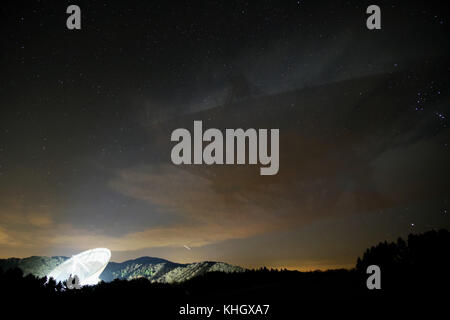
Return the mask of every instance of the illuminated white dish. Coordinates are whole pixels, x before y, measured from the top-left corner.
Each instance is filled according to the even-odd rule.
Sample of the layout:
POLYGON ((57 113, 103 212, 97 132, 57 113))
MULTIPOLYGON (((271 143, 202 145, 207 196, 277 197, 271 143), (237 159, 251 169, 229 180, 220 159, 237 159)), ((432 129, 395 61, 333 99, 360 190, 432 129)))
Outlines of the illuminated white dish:
POLYGON ((55 279, 58 282, 64 282, 71 276, 78 276, 80 285, 94 285, 98 283, 100 274, 102 273, 109 261, 111 256, 110 250, 106 248, 96 248, 79 253, 58 266, 49 273, 47 277, 55 279))

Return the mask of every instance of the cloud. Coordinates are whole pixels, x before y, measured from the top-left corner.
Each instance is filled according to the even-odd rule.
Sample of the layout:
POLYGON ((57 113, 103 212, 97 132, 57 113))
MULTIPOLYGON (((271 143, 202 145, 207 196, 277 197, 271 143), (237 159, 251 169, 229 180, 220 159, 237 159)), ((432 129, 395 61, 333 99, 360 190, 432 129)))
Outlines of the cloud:
POLYGON ((203 120, 205 128, 280 128, 280 171, 276 176, 263 177, 258 174, 258 166, 197 165, 177 166, 161 163, 132 166, 118 171, 117 176, 110 181, 109 186, 123 195, 147 202, 161 212, 177 216, 172 225, 151 226, 143 233, 132 235, 153 244, 175 245, 212 243, 228 239, 248 237, 306 225, 319 220, 380 211, 414 201, 430 200, 448 184, 437 172, 447 171, 444 157, 433 162, 436 167, 426 177, 419 172, 429 159, 428 154, 442 154, 440 147, 430 142, 428 126, 433 125, 433 119, 415 116, 409 105, 410 91, 415 92, 417 84, 408 84, 408 88, 396 87, 387 92, 386 86, 394 81, 401 83, 406 76, 400 73, 354 79, 307 90, 270 96, 174 119, 161 129, 149 132, 151 136, 156 136, 154 150, 163 155, 170 155, 168 138, 172 129, 191 128, 194 120, 203 120), (393 177, 392 172, 401 177, 409 177, 409 184, 393 177), (406 102, 399 105, 398 100, 406 102))
MULTIPOLYGON (((176 222, 169 225, 151 227, 144 231, 129 234, 120 240, 121 245, 126 242, 135 250, 137 245, 144 246, 200 246, 230 239, 245 238, 260 234, 301 225, 333 215, 353 213, 361 209, 366 210, 383 205, 382 197, 375 192, 367 191, 362 192, 340 185, 335 171, 331 168, 329 173, 317 171, 310 167, 304 171, 285 163, 285 176, 264 181, 258 174, 254 167, 248 166, 239 167, 233 166, 198 168, 201 172, 171 165, 140 166, 120 171, 115 179, 111 180, 110 187, 124 195, 147 202, 161 211, 177 216, 176 222)), ((119 246, 127 249, 127 245, 119 246)))
MULTIPOLYGON (((268 214, 263 203, 259 204, 248 197, 245 191, 234 188, 219 190, 214 187, 214 182, 209 179, 172 165, 154 165, 150 166, 141 166, 119 171, 117 178, 110 181, 110 187, 123 194, 136 199, 143 200, 162 211, 173 214, 179 218, 172 225, 156 227, 143 232, 134 234, 132 237, 159 239, 161 245, 182 244, 198 245, 233 238, 246 237, 272 229, 276 219, 268 214)), ((216 179, 224 178, 221 176, 216 179)))
POLYGON ((16 243, 13 238, 9 235, 9 233, 5 228, 1 227, 0 228, 0 245, 3 245, 14 246, 16 243))
POLYGON ((50 215, 46 214, 44 215, 30 215, 28 218, 31 225, 39 227, 47 227, 52 226, 54 222, 52 217, 50 215))
MULTIPOLYGON (((159 247, 198 247, 233 239, 245 239, 309 225, 320 220, 379 211, 415 201, 429 200, 442 190, 448 190, 446 157, 438 144, 430 142, 425 125, 413 114, 404 112, 410 106, 397 107, 396 101, 386 96, 385 83, 389 78, 378 76, 313 89, 257 99, 225 109, 219 108, 181 117, 151 130, 152 154, 160 155, 158 161, 153 160, 146 164, 127 163, 126 167, 114 170, 103 187, 117 196, 145 204, 143 212, 148 208, 146 218, 135 222, 131 211, 126 233, 108 232, 100 223, 105 218, 115 221, 127 214, 126 209, 108 214, 90 225, 89 215, 76 225, 64 220, 57 207, 38 202, 8 202, 3 205, 0 214, 3 223, 0 235, 1 245, 19 248, 62 248, 73 250, 104 246, 117 251, 127 251, 159 247), (205 127, 227 128, 280 128, 280 172, 274 176, 259 176, 259 166, 243 165, 207 165, 176 166, 170 164, 170 129, 181 127, 190 128, 195 120, 204 120, 205 127), (420 173, 430 160, 429 154, 435 155, 432 168, 425 174, 420 173), (168 219, 156 219, 162 215, 168 215, 168 219)), ((409 95, 401 89, 395 96, 409 95)))

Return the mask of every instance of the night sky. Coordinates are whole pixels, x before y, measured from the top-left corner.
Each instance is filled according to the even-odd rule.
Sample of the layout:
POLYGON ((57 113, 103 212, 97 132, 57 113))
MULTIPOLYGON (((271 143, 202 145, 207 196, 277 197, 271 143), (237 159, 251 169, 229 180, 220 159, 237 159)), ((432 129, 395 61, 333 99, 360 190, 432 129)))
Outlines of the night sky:
POLYGON ((444 1, 185 1, 6 1, 1 5, 0 100, 0 257, 72 254, 95 247, 111 248, 113 262, 148 255, 180 262, 217 260, 247 267, 269 266, 306 270, 353 266, 366 247, 412 233, 450 227, 450 131, 449 127, 450 105, 449 15, 444 1), (170 133, 176 128, 193 129, 193 120, 202 120, 204 128, 280 128, 280 170, 276 176, 260 176, 259 165, 172 165, 170 133), (381 6, 382 30, 366 29, 366 7, 372 3, 381 6), (81 30, 66 29, 66 7, 72 3, 81 6, 81 30))

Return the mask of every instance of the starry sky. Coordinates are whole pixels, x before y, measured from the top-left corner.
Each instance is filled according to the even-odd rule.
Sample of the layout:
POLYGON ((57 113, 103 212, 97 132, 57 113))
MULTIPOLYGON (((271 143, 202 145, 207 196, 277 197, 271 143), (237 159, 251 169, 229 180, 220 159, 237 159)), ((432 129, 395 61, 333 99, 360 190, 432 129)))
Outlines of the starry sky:
POLYGON ((304 270, 350 267, 368 246, 412 233, 449 227, 450 192, 449 64, 449 15, 444 1, 189 1, 4 1, 1 8, 0 95, 0 258, 36 255, 69 255, 95 247, 111 248, 113 262, 148 255, 180 262, 217 260, 248 267, 263 266, 304 270), (193 120, 202 120, 204 128, 280 128, 280 170, 276 176, 260 176, 259 165, 172 165, 170 133, 177 128, 193 129, 193 120), (366 7, 372 3, 381 6, 382 30, 366 29, 366 7), (81 7, 81 30, 66 29, 66 7, 72 3, 81 7))

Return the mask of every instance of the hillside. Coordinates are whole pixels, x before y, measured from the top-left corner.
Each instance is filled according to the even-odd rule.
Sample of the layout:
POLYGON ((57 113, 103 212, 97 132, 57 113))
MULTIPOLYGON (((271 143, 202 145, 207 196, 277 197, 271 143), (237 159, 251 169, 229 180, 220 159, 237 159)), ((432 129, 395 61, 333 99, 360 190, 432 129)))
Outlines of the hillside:
MULTIPOLYGON (((100 279, 106 282, 109 282, 115 279, 128 280, 139 278, 145 278, 153 282, 168 283, 185 281, 197 276, 213 271, 219 271, 228 273, 233 272, 241 272, 245 270, 240 267, 221 262, 199 262, 187 264, 182 264, 176 263, 163 259, 151 257, 141 257, 136 259, 125 261, 120 263, 114 262, 109 262, 102 274, 100 275, 100 279)), ((47 257, 34 256, 22 259, 18 258, 0 259, 0 268, 6 270, 17 267, 21 269, 25 275, 32 274, 38 277, 44 277, 49 273, 58 265, 68 259, 67 257, 47 257)))
POLYGON ((51 257, 39 256, 33 256, 25 258, 16 258, 0 259, 0 268, 4 270, 11 269, 17 267, 21 269, 25 275, 32 274, 38 277, 44 277, 49 273, 57 266, 63 262, 68 259, 68 257, 58 256, 51 257))

